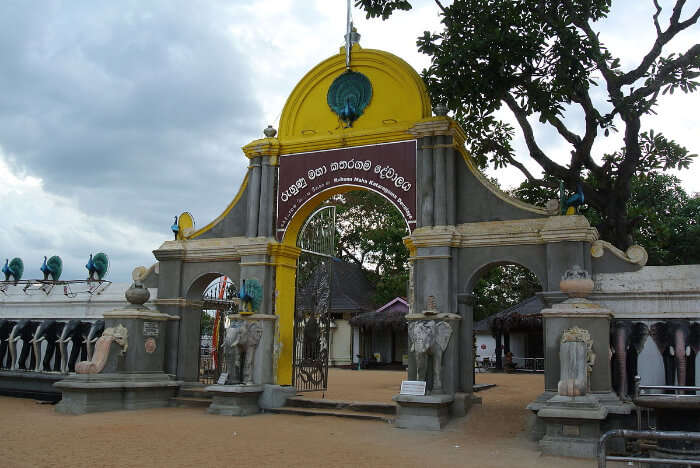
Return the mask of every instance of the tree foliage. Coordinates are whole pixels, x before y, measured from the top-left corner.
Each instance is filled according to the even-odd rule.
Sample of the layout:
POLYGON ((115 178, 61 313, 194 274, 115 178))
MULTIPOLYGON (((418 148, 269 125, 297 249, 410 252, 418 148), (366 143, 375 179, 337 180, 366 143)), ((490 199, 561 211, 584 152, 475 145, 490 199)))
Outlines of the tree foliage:
MULTIPOLYGON (((649 255, 648 265, 671 265, 700 263, 700 194, 691 196, 686 193, 677 177, 656 171, 651 171, 638 174, 631 180, 631 195, 626 207, 627 212, 634 227, 631 233, 632 242, 644 246, 649 255)), ((526 181, 510 193, 514 196, 530 203, 542 204, 551 199, 558 199, 559 195, 556 190, 541 187, 526 181)), ((600 221, 600 214, 595 207, 589 206, 580 212, 594 225, 600 221)), ((589 174, 588 182, 594 186, 596 182, 589 174)))
POLYGON ((472 292, 474 299, 474 320, 477 321, 515 305, 531 297, 542 288, 536 276, 529 270, 521 266, 513 264, 494 266, 480 277, 472 292))
MULTIPOLYGON (((438 34, 427 32, 416 41, 420 51, 431 56, 431 65, 422 72, 434 102, 444 102, 464 127, 468 148, 482 168, 491 163, 497 169, 511 164, 519 169, 533 186, 556 188, 561 179, 572 192, 581 181, 586 200, 600 215, 599 230, 603 238, 624 249, 631 243, 634 224, 627 210, 632 192, 632 179, 641 167, 687 168, 693 156, 686 148, 658 134, 643 133, 642 118, 654 112, 660 98, 667 93, 696 91, 700 74, 700 44, 695 44, 682 53, 663 53, 663 49, 681 32, 695 24, 700 16, 700 6, 686 7, 686 0, 676 0, 666 24, 661 21, 662 8, 658 0, 652 0, 656 10, 651 19, 657 38, 640 61, 628 69, 623 69, 619 58, 610 51, 594 28, 596 22, 607 17, 612 0, 459 0, 448 6, 434 0, 441 13, 444 29, 438 34), (511 143, 516 129, 496 116, 502 106, 510 110, 524 137, 529 154, 549 177, 537 178, 516 158, 511 143), (561 164, 545 151, 536 137, 532 117, 553 128, 569 147, 571 156, 567 164, 561 164), (619 128, 623 135, 624 149, 607 158, 593 153, 594 142, 619 128), (593 97, 602 91, 607 103, 599 103, 593 97)), ((388 18, 393 11, 410 9, 410 2, 391 0, 357 0, 356 5, 364 9, 369 17, 388 18)))
POLYGON ((365 270, 368 280, 376 287, 375 304, 381 305, 398 296, 405 297, 407 293, 408 277, 408 250, 403 243, 403 237, 408 235, 408 229, 400 212, 385 198, 373 192, 367 191, 352 191, 332 197, 327 203, 336 204, 337 246, 338 257, 345 261, 357 263, 365 270))

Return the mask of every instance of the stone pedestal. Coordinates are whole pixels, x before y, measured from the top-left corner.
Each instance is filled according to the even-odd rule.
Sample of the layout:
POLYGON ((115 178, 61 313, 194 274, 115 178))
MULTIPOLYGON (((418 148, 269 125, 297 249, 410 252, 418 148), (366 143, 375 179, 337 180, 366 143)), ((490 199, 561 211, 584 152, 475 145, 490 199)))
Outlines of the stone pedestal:
POLYGON ((163 373, 134 374, 120 373, 110 373, 108 374, 75 374, 54 384, 62 393, 62 399, 55 407, 56 412, 77 415, 95 412, 123 410, 135 410, 164 407, 168 406, 170 398, 174 397, 181 382, 177 382, 171 377, 163 373))
POLYGON ((207 411, 211 414, 215 414, 231 416, 246 416, 251 414, 255 414, 260 412, 258 401, 264 390, 264 385, 214 385, 205 387, 205 391, 212 395, 212 402, 207 411))
POLYGON ((607 409, 601 406, 593 395, 588 394, 582 396, 572 397, 557 395, 548 400, 543 408, 537 412, 537 417, 543 421, 545 426, 545 433, 539 444, 543 452, 551 455, 590 458, 595 458, 597 453, 597 446, 600 435, 600 425, 607 415, 607 409))
MULTIPOLYGON (((92 412, 166 407, 181 383, 164 373, 164 364, 167 322, 179 318, 151 310, 139 304, 132 304, 124 308, 105 313, 105 336, 114 331, 118 331, 119 339, 112 342, 106 350, 106 358, 101 360, 95 355, 92 362, 81 363, 75 368, 86 372, 71 375, 53 385, 62 391, 62 400, 56 407, 57 412, 73 414, 82 414, 92 412)), ((127 293, 127 299, 132 300, 129 294, 132 289, 143 289, 132 287, 127 293)))
POLYGON ((440 430, 446 425, 449 420, 450 414, 450 407, 455 400, 454 395, 429 395, 425 396, 403 395, 399 394, 392 398, 397 404, 397 418, 394 424, 399 428, 423 430, 440 430))

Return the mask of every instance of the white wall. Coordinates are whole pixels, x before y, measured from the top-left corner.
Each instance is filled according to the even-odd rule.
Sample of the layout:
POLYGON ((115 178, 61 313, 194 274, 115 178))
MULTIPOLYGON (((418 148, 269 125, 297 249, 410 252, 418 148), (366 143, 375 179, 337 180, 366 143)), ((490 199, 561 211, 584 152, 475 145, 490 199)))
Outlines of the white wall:
POLYGON ((493 361, 495 358, 495 350, 496 342, 494 338, 490 334, 484 333, 476 333, 476 342, 477 350, 476 352, 478 361, 482 361, 484 357, 487 357, 493 361), (486 349, 482 349, 482 345, 486 345, 486 349))
POLYGON ((335 366, 350 365, 353 361, 351 353, 352 338, 352 328, 347 320, 341 319, 334 319, 336 327, 331 329, 331 346, 330 365, 335 366))
MULTIPOLYGON (((646 340, 642 351, 638 357, 638 373, 640 376, 642 385, 665 385, 665 372, 662 357, 654 341, 650 337, 646 340)), ((610 365, 614 365, 614 356, 613 361, 610 365)))

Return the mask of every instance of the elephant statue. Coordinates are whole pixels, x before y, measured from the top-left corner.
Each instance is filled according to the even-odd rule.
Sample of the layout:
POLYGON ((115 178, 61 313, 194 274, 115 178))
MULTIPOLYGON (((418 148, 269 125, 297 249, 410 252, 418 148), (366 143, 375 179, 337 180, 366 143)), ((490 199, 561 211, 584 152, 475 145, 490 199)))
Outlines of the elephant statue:
POLYGON ((612 322, 611 330, 610 343, 613 356, 613 361, 611 366, 613 386, 615 390, 622 399, 628 397, 630 390, 634 388, 634 378, 638 373, 638 357, 642 350, 645 342, 649 334, 649 328, 643 323, 620 320, 616 320, 612 322))
POLYGON ((24 370, 29 369, 34 369, 35 365, 35 357, 32 351, 31 341, 40 322, 27 319, 21 319, 12 329, 8 342, 11 358, 11 364, 10 369, 15 370, 20 369, 24 370), (17 341, 22 340, 22 349, 18 359, 17 355, 17 341), (30 360, 29 368, 26 363, 28 356, 30 360))
POLYGON ((99 319, 92 323, 92 324, 87 335, 85 342, 87 353, 87 359, 89 362, 92 358, 94 348, 97 341, 101 336, 104 331, 105 327, 105 323, 103 319, 99 319))
POLYGON ((697 324, 691 325, 688 320, 678 319, 655 323, 651 328, 651 334, 658 348, 662 355, 665 368, 665 375, 666 385, 694 385, 695 381, 694 363, 697 352, 693 350, 698 348, 698 335, 697 324))
POLYGON ((36 364, 35 371, 60 371, 61 367, 61 358, 56 343, 65 325, 65 322, 59 322, 53 319, 49 319, 41 322, 37 329, 31 342, 33 347, 36 364), (47 344, 43 360, 41 362, 41 342, 46 340, 47 344), (53 369, 50 363, 53 358, 53 369))
POLYGON ((417 374, 417 380, 427 381, 430 359, 432 356, 432 369, 433 373, 432 388, 432 393, 437 394, 442 393, 442 381, 441 377, 442 369, 442 356, 448 345, 452 332, 451 326, 447 322, 430 320, 428 321, 423 320, 410 322, 408 328, 408 333, 410 340, 410 349, 414 354, 416 362, 417 374))
POLYGON ((65 326, 58 341, 61 357, 61 373, 75 372, 75 364, 80 354, 81 362, 87 359, 87 347, 85 342, 91 326, 90 322, 84 322, 78 319, 71 319, 65 326), (69 357, 67 353, 67 343, 72 341, 72 348, 69 357))
POLYGON ((16 324, 16 322, 10 320, 4 319, 0 319, 0 368, 5 369, 9 369, 11 366, 11 362, 10 355, 8 352, 8 343, 9 337, 13 328, 16 324))
POLYGON ((255 351, 261 339, 263 332, 261 322, 250 320, 232 320, 230 326, 226 329, 226 333, 223 344, 225 358, 229 372, 226 384, 231 385, 241 384, 248 385, 253 384, 253 371, 255 351), (241 373, 241 364, 243 364, 241 373))

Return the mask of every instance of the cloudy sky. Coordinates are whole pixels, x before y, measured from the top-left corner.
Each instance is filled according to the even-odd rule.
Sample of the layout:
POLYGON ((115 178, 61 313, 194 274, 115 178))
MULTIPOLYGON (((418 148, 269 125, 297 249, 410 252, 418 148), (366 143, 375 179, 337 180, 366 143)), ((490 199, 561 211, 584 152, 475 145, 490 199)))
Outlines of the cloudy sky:
MULTIPOLYGON (((154 263, 151 251, 171 236, 169 229, 173 215, 190 210, 201 227, 217 216, 237 192, 247 164, 240 147, 259 137, 267 124, 277 125, 284 102, 298 80, 318 62, 339 51, 344 33, 345 0, 122 0, 118 1, 78 0, 0 1, 0 195, 3 210, 0 226, 0 258, 19 256, 25 260, 25 278, 38 277, 43 255, 60 255, 64 260, 64 279, 83 278, 89 252, 105 251, 112 261, 110 280, 127 281, 134 266, 154 263)), ((358 11, 353 15, 365 48, 382 48, 403 57, 419 71, 428 64, 428 58, 416 53, 415 38, 425 30, 438 31, 440 22, 433 1, 418 0, 413 11, 395 15, 390 21, 368 20, 358 11)), ((610 19, 596 26, 605 42, 627 67, 636 63, 653 41, 652 2, 619 1, 610 19)), ((657 117, 646 119, 644 127, 658 129, 698 153, 700 149, 698 115, 700 95, 675 95, 666 99, 657 117)), ((569 149, 547 129, 538 130, 544 149, 565 159, 569 149)), ((688 191, 700 191, 700 170, 697 162, 691 170, 680 174, 688 191)), ((679 37, 671 50, 682 50, 700 41, 699 26, 679 37)), ((495 174, 506 188, 520 182, 515 170, 495 174)), ((613 136, 595 148, 601 152, 621 146, 613 136)), ((522 161, 536 169, 522 150, 522 161)))

